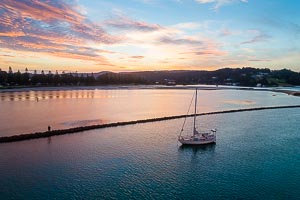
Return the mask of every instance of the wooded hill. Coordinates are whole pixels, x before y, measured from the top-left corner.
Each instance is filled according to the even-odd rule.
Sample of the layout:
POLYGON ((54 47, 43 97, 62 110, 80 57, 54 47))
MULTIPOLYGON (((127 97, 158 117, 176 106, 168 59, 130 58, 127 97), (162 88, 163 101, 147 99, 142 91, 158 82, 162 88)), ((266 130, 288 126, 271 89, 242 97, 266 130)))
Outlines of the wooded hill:
POLYGON ((288 69, 276 70, 253 68, 248 67, 246 68, 226 68, 213 71, 189 71, 185 70, 163 71, 152 71, 130 72, 113 73, 108 71, 96 73, 58 73, 57 70, 54 74, 50 71, 46 73, 44 71, 31 73, 29 73, 27 68, 23 74, 19 71, 15 72, 10 68, 8 72, 0 70, 0 85, 5 86, 45 86, 80 85, 97 85, 120 84, 184 84, 182 85, 191 84, 227 85, 248 86, 287 86, 300 85, 300 73, 289 70, 288 69))

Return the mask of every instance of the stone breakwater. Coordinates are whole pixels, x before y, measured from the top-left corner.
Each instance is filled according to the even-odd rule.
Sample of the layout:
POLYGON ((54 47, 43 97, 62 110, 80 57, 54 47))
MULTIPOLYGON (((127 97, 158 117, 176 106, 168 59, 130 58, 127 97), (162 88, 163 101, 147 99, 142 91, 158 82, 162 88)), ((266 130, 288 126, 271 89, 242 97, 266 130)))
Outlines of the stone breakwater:
MULTIPOLYGON (((111 123, 95 125, 78 127, 68 129, 56 130, 49 131, 45 132, 40 132, 25 134, 10 136, 0 137, 0 143, 4 143, 21 141, 33 139, 44 138, 61 135, 74 133, 91 130, 96 129, 114 127, 121 126, 138 124, 145 123, 162 121, 182 118, 187 117, 191 117, 195 115, 193 114, 189 115, 181 115, 164 117, 148 119, 138 120, 134 121, 120 122, 111 123)), ((300 108, 300 105, 294 105, 292 106, 285 106, 265 107, 251 108, 221 111, 202 113, 197 114, 197 116, 212 115, 230 113, 244 112, 253 111, 266 110, 277 109, 298 108, 300 108)))
POLYGON ((282 90, 273 90, 276 92, 281 92, 285 93, 289 95, 298 96, 300 96, 300 92, 296 91, 282 90))

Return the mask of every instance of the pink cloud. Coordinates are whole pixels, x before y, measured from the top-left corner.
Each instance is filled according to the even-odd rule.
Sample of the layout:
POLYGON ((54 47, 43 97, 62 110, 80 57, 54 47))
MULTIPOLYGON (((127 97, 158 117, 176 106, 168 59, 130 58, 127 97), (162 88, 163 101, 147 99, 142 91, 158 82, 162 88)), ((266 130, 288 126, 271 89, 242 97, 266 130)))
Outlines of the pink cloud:
POLYGON ((109 34, 100 26, 92 22, 85 16, 78 11, 78 6, 75 1, 64 1, 54 0, 50 1, 46 0, 23 0, 21 1, 7 0, 0 3, 0 39, 1 47, 19 51, 36 52, 42 52, 57 56, 62 57, 86 60, 94 60, 98 62, 106 62, 104 58, 98 54, 107 53, 107 52, 103 50, 88 48, 86 44, 89 42, 104 44, 112 44, 121 41, 121 37, 113 36, 109 34))
POLYGON ((119 29, 132 30, 136 30, 148 32, 149 31, 154 31, 158 30, 163 29, 163 27, 157 24, 152 24, 141 21, 136 21, 124 16, 119 16, 114 19, 109 20, 105 21, 104 25, 114 27, 119 29))
POLYGON ((143 56, 132 56, 129 58, 138 59, 143 59, 145 57, 143 56))

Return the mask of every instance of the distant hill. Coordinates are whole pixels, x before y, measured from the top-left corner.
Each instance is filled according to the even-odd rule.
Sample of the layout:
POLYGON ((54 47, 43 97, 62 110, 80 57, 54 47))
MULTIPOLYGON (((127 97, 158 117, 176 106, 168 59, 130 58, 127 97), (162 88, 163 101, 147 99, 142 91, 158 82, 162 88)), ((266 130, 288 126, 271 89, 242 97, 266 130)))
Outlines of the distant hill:
POLYGON ((30 73, 12 72, 12 69, 8 72, 0 70, 0 85, 6 86, 21 85, 44 85, 48 86, 63 85, 96 85, 119 84, 163 84, 167 85, 182 84, 198 84, 221 85, 253 86, 287 86, 300 85, 300 73, 286 69, 278 70, 263 69, 246 67, 244 68, 225 68, 213 71, 195 70, 151 71, 129 72, 124 72, 116 73, 108 71, 104 71, 96 73, 65 73, 57 74, 59 73, 52 74, 49 72, 48 74, 40 73, 42 74, 30 73))
POLYGON ((120 75, 118 76, 131 75, 137 77, 139 77, 149 84, 165 84, 169 81, 173 81, 179 84, 202 84, 225 85, 255 86, 281 86, 296 85, 300 85, 300 73, 285 69, 280 70, 276 70, 253 68, 248 67, 246 68, 225 68, 213 71, 180 70, 166 71, 152 71, 130 72, 114 73, 120 75))

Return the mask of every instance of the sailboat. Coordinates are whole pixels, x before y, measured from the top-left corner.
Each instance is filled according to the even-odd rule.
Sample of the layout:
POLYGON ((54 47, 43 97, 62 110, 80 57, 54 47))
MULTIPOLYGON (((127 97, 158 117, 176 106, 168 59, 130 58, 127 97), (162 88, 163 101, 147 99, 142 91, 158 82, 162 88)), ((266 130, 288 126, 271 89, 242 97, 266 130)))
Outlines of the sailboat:
MULTIPOLYGON (((178 140, 181 144, 186 145, 202 145, 207 144, 216 143, 216 129, 211 129, 210 131, 200 132, 197 131, 196 126, 197 107, 197 90, 196 88, 195 101, 194 115, 193 128, 193 133, 192 135, 182 136, 183 128, 182 129, 179 136, 178 135, 178 140)), ((185 125, 185 122, 184 123, 185 125)))

